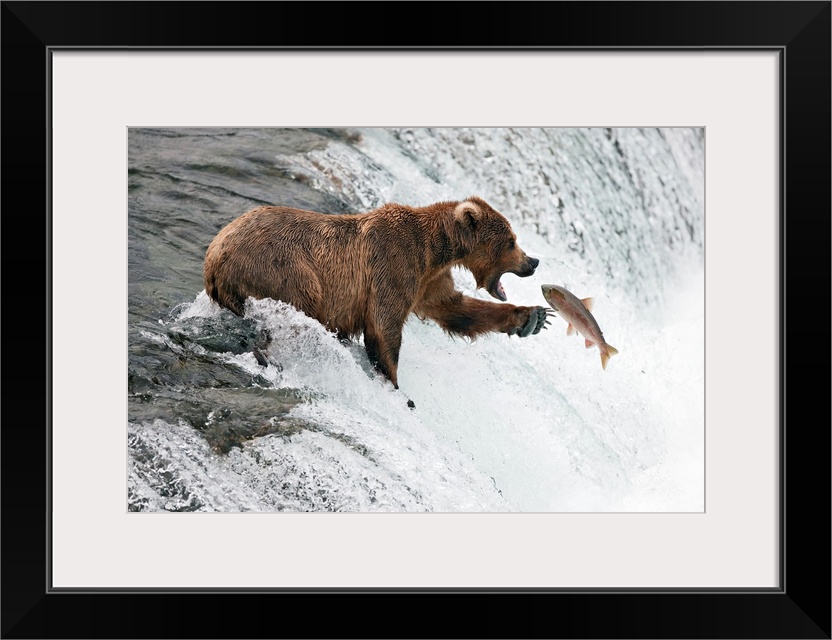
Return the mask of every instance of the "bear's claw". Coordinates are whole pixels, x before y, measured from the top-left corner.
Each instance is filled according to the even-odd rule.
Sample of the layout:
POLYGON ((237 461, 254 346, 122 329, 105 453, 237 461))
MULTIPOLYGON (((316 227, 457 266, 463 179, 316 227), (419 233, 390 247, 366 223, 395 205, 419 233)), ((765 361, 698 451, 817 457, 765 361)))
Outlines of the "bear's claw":
POLYGON ((534 307, 530 316, 529 320, 526 325, 525 325, 521 334, 522 337, 529 335, 529 331, 532 334, 536 334, 540 332, 540 330, 544 328, 546 319, 547 318, 546 309, 542 307, 534 307))
POLYGON ((545 328, 547 317, 546 309, 542 307, 533 307, 526 322, 522 327, 513 329, 508 332, 508 336, 515 335, 523 337, 539 333, 541 329, 545 328))

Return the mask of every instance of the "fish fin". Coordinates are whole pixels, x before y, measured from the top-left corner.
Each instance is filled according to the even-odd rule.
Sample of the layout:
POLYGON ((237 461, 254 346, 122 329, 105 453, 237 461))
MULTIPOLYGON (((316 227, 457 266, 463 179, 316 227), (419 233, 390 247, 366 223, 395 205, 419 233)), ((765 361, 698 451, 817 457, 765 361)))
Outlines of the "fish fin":
POLYGON ((567 335, 572 335, 576 330, 572 324, 569 324, 567 328, 567 335))
POLYGON ((592 311, 594 304, 594 298, 590 297, 581 300, 587 310, 592 311))
POLYGON ((587 349, 588 349, 594 346, 594 343, 589 340, 590 339, 585 339, 585 345, 587 349))
POLYGON ((609 361, 610 357, 619 353, 617 349, 616 349, 610 345, 606 345, 606 350, 602 350, 601 355, 601 360, 603 369, 606 369, 607 363, 609 361))

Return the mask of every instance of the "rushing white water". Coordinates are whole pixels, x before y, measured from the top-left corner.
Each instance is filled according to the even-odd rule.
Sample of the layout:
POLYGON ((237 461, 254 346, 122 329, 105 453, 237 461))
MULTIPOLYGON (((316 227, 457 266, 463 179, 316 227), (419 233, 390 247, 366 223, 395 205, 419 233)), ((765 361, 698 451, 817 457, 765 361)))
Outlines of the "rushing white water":
MULTIPOLYGON (((512 221, 521 248, 541 261, 534 277, 503 276, 509 302, 527 305, 544 304, 540 284, 563 284, 580 297, 595 297, 594 313, 607 339, 619 352, 603 371, 597 349, 584 349, 583 340, 566 334, 566 323, 556 316, 548 330, 524 339, 495 334, 472 341, 450 338, 435 323, 411 318, 405 327, 399 365, 399 391, 370 369, 361 343, 344 347, 318 323, 283 303, 270 300, 249 301, 247 317, 273 337, 262 368, 251 353, 218 356, 256 377, 261 387, 294 390, 302 400, 284 418, 302 427, 254 438, 224 454, 213 451, 192 424, 162 420, 128 424, 131 459, 129 489, 146 510, 447 511, 702 511, 704 502, 704 141, 701 130, 369 129, 356 145, 333 144, 279 160, 283 167, 325 192, 336 193, 358 212, 392 200, 413 205, 480 195, 512 221)), ((163 322, 167 327, 187 327, 223 314, 201 291, 163 322)), ((469 295, 489 299, 466 270, 454 273, 459 288, 469 295)))

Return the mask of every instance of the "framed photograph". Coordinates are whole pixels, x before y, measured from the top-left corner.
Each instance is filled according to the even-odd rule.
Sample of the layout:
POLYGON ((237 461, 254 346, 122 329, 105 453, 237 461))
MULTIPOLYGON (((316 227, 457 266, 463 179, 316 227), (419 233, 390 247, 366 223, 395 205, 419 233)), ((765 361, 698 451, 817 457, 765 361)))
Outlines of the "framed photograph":
POLYGON ((128 135, 128 510, 132 512, 291 513, 704 513, 705 131, 704 127, 358 127, 346 129, 232 127, 130 127, 128 135), (609 363, 619 349, 639 354, 619 376, 609 363), (586 303, 556 281, 595 293, 586 303))
MULTIPOLYGON (((789 320, 788 285, 802 275, 828 292, 830 185, 830 3, 490 3, 479 5, 466 33, 440 36, 432 4, 407 4, 411 18, 395 40, 366 32, 378 5, 257 3, 181 3, 3 3, 6 239, 36 238, 8 245, 4 295, 27 313, 6 313, 6 426, 3 432, 3 637, 190 637, 438 635, 589 637, 830 637, 829 429, 798 426, 796 410, 828 416, 828 384, 787 356, 788 337, 807 324, 789 320), (343 234, 324 252, 307 225, 288 247, 269 239, 249 254, 256 264, 293 264, 293 289, 257 283, 224 261, 232 234, 254 233, 266 215, 302 224, 311 210, 322 214, 313 226, 373 221, 371 247, 343 234), (379 343, 368 321, 351 326, 333 300, 359 276, 388 287, 384 306, 415 310, 379 343), (437 629, 438 611, 397 632, 344 622, 378 595, 409 619, 422 597, 466 620, 465 629, 437 629), (355 251, 370 251, 395 265, 393 278, 364 273, 329 282, 355 251), (267 622, 260 609, 298 603, 324 607, 333 623, 267 622), (407 299, 407 277, 447 265, 447 294, 407 299), (13 350, 34 319, 45 319, 43 357, 13 350), (486 598, 504 607, 500 622, 471 623, 486 598), (34 215, 15 215, 9 205, 23 184, 34 215), (9 418, 28 396, 33 422, 9 418), (541 603, 558 614, 538 631, 541 603), (414 237, 433 258, 413 260, 414 237), (433 236, 420 221, 448 220, 433 236), (180 614, 222 608, 233 616, 180 614), (810 494, 822 514, 803 507, 810 494)), ((355 318, 377 303, 372 297, 356 305, 355 318)))

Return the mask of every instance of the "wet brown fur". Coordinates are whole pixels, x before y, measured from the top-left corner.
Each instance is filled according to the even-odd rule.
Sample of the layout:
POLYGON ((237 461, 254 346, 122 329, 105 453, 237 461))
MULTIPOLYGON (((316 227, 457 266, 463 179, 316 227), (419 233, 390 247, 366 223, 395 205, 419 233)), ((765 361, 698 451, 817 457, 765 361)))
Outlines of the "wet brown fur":
POLYGON ((494 295, 500 276, 508 271, 524 277, 532 274, 537 263, 517 246, 516 238, 507 220, 480 198, 472 197, 465 201, 443 202, 417 208, 391 203, 367 213, 350 215, 330 215, 284 207, 261 207, 248 212, 226 226, 208 246, 204 267, 206 293, 221 305, 242 316, 247 296, 286 301, 338 334, 340 338, 356 338, 362 334, 370 361, 397 386, 397 369, 403 325, 410 314, 433 319, 449 333, 473 338, 487 332, 515 332, 526 324, 534 307, 521 307, 471 298, 454 289, 451 267, 464 266, 472 272, 478 285, 494 295))

